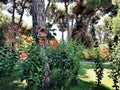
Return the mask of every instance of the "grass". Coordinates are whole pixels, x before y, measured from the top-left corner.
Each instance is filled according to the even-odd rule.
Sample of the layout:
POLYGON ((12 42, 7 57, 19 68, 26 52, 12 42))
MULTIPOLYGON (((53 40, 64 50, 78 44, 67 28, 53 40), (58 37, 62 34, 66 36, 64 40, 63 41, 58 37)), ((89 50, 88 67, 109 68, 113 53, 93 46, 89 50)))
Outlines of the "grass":
MULTIPOLYGON (((96 86, 96 76, 94 71, 95 65, 94 63, 89 63, 91 64, 87 63, 87 64, 85 63, 83 64, 81 64, 80 74, 78 76, 78 83, 74 85, 71 86, 70 90, 113 90, 112 86, 113 84, 113 83, 112 79, 107 76, 110 74, 111 68, 109 65, 104 65, 104 73, 102 81, 102 84, 99 89, 94 89, 92 88, 96 86)), ((20 78, 16 78, 14 77, 15 75, 8 77, 4 77, 0 78, 0 90, 24 90, 24 83, 23 83, 18 79, 20 78)))
MULTIPOLYGON (((81 90, 92 90, 90 89, 96 85, 96 78, 97 80, 96 75, 94 71, 95 65, 94 63, 87 64, 85 63, 83 64, 81 64, 81 68, 85 70, 82 71, 81 69, 80 75, 78 77, 82 82, 80 83, 86 82, 86 85, 85 84, 83 85, 88 87, 84 87, 83 89, 80 89, 81 90)), ((111 78, 107 76, 109 76, 110 75, 111 67, 110 65, 103 65, 104 69, 103 74, 104 72, 102 82, 101 86, 102 84, 101 88, 104 88, 99 90, 113 90, 112 86, 113 84, 113 82, 111 78)), ((79 89, 77 89, 73 89, 75 90, 80 90, 79 89)))

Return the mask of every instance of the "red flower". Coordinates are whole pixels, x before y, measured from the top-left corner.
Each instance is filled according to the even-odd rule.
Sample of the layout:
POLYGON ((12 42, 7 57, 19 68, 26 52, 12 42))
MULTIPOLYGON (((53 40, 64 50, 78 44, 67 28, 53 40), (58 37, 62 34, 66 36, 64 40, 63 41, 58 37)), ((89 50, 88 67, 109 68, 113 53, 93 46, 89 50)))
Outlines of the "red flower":
POLYGON ((53 50, 56 50, 56 46, 51 46, 53 50))
POLYGON ((109 52, 106 48, 105 50, 104 48, 103 53, 107 55, 109 52))
POLYGON ((50 41, 49 43, 52 48, 53 44, 53 43, 50 41))
POLYGON ((39 44, 42 45, 44 45, 44 40, 40 40, 39 44))
POLYGON ((23 52, 18 56, 22 59, 26 59, 27 58, 27 54, 23 52))
POLYGON ((57 46, 59 43, 59 41, 58 40, 54 40, 54 42, 57 46))

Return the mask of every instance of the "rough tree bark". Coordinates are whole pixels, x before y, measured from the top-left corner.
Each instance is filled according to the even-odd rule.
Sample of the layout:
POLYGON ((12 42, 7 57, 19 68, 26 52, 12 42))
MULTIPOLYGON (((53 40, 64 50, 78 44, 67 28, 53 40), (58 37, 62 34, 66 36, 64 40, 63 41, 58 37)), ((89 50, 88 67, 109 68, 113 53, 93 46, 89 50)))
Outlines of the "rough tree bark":
MULTIPOLYGON (((37 37, 38 35, 38 30, 45 29, 43 30, 47 30, 45 28, 46 19, 45 10, 45 0, 32 0, 32 17, 33 21, 32 19, 33 23, 33 37, 35 38, 37 45, 39 42, 39 38, 37 37)), ((42 83, 42 85, 40 85, 43 89, 44 90, 49 90, 50 84, 50 77, 49 79, 50 71, 49 64, 47 63, 47 59, 45 65, 46 70, 43 76, 42 83)), ((46 45, 45 43, 43 47, 44 49, 43 56, 46 56, 46 45)), ((46 40, 45 41, 46 43, 46 40)))
POLYGON ((32 0, 32 17, 33 21, 32 19, 33 23, 33 36, 35 39, 37 44, 39 42, 37 37, 37 33, 38 29, 45 29, 45 23, 46 19, 45 12, 45 1, 43 0, 32 0))

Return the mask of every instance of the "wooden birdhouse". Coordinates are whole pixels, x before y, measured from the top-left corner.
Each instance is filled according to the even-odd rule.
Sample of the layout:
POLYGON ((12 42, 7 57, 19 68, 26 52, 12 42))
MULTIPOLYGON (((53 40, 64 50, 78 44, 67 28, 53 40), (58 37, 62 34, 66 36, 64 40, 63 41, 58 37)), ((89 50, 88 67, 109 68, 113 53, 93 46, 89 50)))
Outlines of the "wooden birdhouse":
POLYGON ((39 29, 38 32, 38 36, 37 34, 38 38, 41 38, 46 39, 47 37, 47 31, 44 29, 39 29))

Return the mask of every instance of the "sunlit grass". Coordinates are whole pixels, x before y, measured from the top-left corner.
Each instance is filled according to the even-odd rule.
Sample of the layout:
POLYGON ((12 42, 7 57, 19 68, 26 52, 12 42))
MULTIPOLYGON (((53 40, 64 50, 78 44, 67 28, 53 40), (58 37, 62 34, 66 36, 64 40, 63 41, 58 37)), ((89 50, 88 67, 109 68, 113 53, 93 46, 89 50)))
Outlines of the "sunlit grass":
MULTIPOLYGON (((95 65, 94 63, 90 64, 82 64, 82 66, 81 66, 84 70, 83 69, 84 73, 83 71, 84 74, 81 75, 81 73, 78 77, 79 79, 86 82, 91 83, 92 82, 96 84, 96 80, 97 82, 96 78, 97 80, 96 75, 94 71, 95 65)), ((113 82, 111 78, 107 76, 111 75, 110 74, 110 72, 111 70, 109 65, 103 65, 104 67, 104 72, 103 70, 104 75, 103 73, 102 85, 109 88, 109 90, 113 90, 112 86, 113 84, 113 82)))

